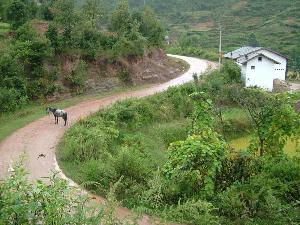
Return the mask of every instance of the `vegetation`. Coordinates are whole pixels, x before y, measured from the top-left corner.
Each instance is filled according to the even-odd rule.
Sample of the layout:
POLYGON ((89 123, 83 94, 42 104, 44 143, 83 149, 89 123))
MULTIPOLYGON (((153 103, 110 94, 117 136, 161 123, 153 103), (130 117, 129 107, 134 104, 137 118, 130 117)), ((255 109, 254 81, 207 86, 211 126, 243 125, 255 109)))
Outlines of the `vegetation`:
POLYGON ((84 224, 95 225, 100 223, 103 224, 135 224, 133 220, 120 221, 116 216, 116 208, 118 203, 114 197, 114 190, 116 186, 112 187, 109 195, 108 196, 108 202, 103 206, 99 207, 91 206, 90 203, 91 199, 82 194, 75 193, 79 191, 69 187, 67 181, 59 179, 56 174, 51 175, 49 178, 48 184, 40 180, 34 185, 28 180, 26 171, 24 169, 21 163, 17 163, 12 169, 8 178, 4 181, 0 181, 0 224, 56 224, 60 225, 69 224, 84 224))
POLYGON ((216 71, 200 79, 196 77, 194 84, 187 84, 147 98, 122 101, 80 122, 68 131, 60 145, 58 156, 60 165, 70 177, 80 183, 99 182, 101 189, 87 188, 99 194, 106 194, 112 182, 116 182, 122 177, 119 187, 116 191, 117 199, 121 200, 125 206, 158 216, 164 220, 190 224, 269 224, 276 217, 277 224, 298 223, 300 170, 299 163, 299 156, 294 148, 295 157, 287 155, 283 150, 287 140, 299 138, 299 116, 292 107, 292 101, 298 95, 271 94, 258 89, 243 89, 239 79, 239 70, 233 63, 226 63, 220 72, 216 71), (253 135, 251 144, 241 151, 232 150, 226 141, 249 133, 253 135), (259 129, 249 111, 243 100, 248 98, 252 99, 249 103, 256 114, 261 116, 259 129), (276 110, 267 110, 276 104, 276 110), (263 145, 258 141, 261 137, 264 141, 263 145), (284 119, 277 117, 284 114, 284 119))
MULTIPOLYGON (((264 0, 260 1, 248 0, 213 0, 209 1, 205 0, 146 0, 146 6, 150 6, 156 12, 166 28, 167 32, 172 44, 171 52, 181 53, 192 55, 197 55, 202 57, 208 54, 215 57, 218 51, 219 37, 219 26, 222 25, 223 35, 223 51, 229 51, 245 45, 260 45, 267 48, 270 48, 290 57, 290 69, 300 71, 300 49, 299 47, 300 5, 299 1, 291 0, 284 1, 272 0, 264 0), (197 39, 197 45, 191 44, 186 50, 181 44, 182 37, 187 37, 193 40, 197 39), (175 51, 174 49, 182 48, 175 51), (208 51, 209 53, 202 53, 208 51)), ((140 0, 129 0, 130 6, 135 9, 139 10, 144 8, 144 2, 140 0)), ((118 1, 114 0, 106 3, 108 11, 114 8, 118 1)), ((86 0, 80 0, 81 4, 86 0)))
POLYGON ((43 1, 39 4, 35 1, 8 0, 1 3, 1 19, 10 24, 10 26, 3 23, 0 27, 0 37, 6 42, 1 50, 0 61, 0 106, 0 114, 13 111, 24 106, 30 101, 45 99, 63 91, 59 81, 71 88, 75 94, 83 93, 85 89, 86 62, 102 57, 107 61, 116 62, 125 58, 133 59, 143 56, 145 51, 149 49, 162 47, 164 38, 164 31, 153 11, 148 8, 142 11, 136 12, 130 11, 127 1, 121 1, 111 16, 104 19, 101 15, 105 12, 100 1, 86 1, 81 8, 77 8, 75 0, 61 1, 43 1), (67 74, 63 74, 59 59, 70 56, 78 59, 74 64, 74 68, 67 74), (2 30, 8 31, 1 37, 2 30))

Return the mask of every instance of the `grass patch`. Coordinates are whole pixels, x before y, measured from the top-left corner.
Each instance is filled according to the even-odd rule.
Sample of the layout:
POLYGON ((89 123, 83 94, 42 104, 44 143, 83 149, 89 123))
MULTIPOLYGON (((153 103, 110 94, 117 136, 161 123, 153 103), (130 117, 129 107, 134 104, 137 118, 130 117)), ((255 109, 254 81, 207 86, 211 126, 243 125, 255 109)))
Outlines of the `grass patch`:
MULTIPOLYGON (((233 148, 234 151, 239 151, 248 148, 249 144, 250 144, 251 136, 244 136, 230 141, 228 142, 230 147, 233 148)), ((286 153, 291 156, 296 156, 299 152, 299 145, 297 142, 297 141, 292 140, 288 140, 286 144, 284 149, 285 153, 286 153)))
POLYGON ((113 90, 108 92, 88 95, 84 95, 78 96, 72 98, 51 103, 44 103, 40 104, 36 103, 31 103, 23 108, 15 112, 3 114, 0 117, 0 141, 4 140, 8 136, 18 129, 44 116, 45 116, 45 108, 50 105, 54 105, 59 108, 66 108, 84 101, 89 100, 95 99, 127 91, 140 89, 147 86, 140 86, 142 87, 126 88, 121 88, 113 90))

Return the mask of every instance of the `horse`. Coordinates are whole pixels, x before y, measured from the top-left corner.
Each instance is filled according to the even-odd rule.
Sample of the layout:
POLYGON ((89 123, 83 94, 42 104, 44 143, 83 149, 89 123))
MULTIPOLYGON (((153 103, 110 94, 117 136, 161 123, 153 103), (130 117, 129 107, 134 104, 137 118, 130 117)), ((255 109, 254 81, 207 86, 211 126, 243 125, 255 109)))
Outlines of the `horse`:
POLYGON ((47 107, 46 109, 46 113, 52 112, 55 118, 55 124, 58 124, 58 118, 61 117, 62 117, 65 123, 64 126, 66 126, 67 121, 68 117, 66 112, 64 110, 58 109, 51 107, 47 107))

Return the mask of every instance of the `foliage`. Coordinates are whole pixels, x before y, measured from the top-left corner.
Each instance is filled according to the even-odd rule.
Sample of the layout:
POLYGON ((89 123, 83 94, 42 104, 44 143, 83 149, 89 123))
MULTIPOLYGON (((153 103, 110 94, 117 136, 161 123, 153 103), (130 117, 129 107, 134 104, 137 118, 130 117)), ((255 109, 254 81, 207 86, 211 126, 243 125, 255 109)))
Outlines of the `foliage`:
POLYGON ((129 6, 127 1, 123 0, 124 1, 120 1, 120 3, 117 7, 117 8, 113 13, 110 22, 109 27, 111 31, 116 32, 119 34, 120 34, 129 30, 131 25, 134 21, 133 22, 132 16, 129 10, 129 6))
POLYGON ((69 224, 79 224, 95 225, 100 223, 105 225, 114 224, 137 224, 136 218, 126 218, 121 220, 117 218, 116 210, 119 204, 115 198, 115 193, 118 183, 112 186, 110 191, 107 197, 107 201, 104 206, 99 207, 91 204, 91 199, 87 196, 70 187, 66 180, 59 179, 57 174, 51 175, 47 184, 40 180, 33 184, 28 180, 26 171, 20 161, 12 169, 8 178, 0 182, 0 224, 56 224, 60 225, 69 224))
POLYGON ((22 95, 17 89, 12 88, 8 89, 9 88, 4 88, 0 87, 0 105, 1 105, 0 109, 0 113, 8 112, 13 111, 25 105, 26 102, 27 104, 28 99, 26 95, 22 95))
POLYGON ((28 9, 26 5, 23 1, 17 0, 13 0, 15 1, 11 1, 11 2, 7 7, 7 15, 6 15, 9 22, 11 23, 12 27, 16 29, 17 28, 25 23, 29 18, 29 13, 28 9))
POLYGON ((76 65, 74 69, 72 70, 70 74, 66 76, 66 80, 76 93, 78 94, 83 92, 85 87, 84 78, 86 70, 86 64, 84 61, 80 60, 76 65))
POLYGON ((183 203, 179 202, 177 206, 172 208, 168 210, 166 217, 172 219, 174 219, 179 222, 190 224, 206 225, 210 225, 219 224, 219 220, 218 216, 213 215, 214 211, 216 210, 212 204, 208 202, 200 200, 196 200, 192 199, 185 202, 183 203))
POLYGON ((171 144, 168 150, 169 152, 168 160, 164 166, 164 172, 167 178, 175 180, 179 183, 182 192, 186 193, 188 196, 196 194, 199 192, 208 197, 213 195, 214 191, 214 186, 216 174, 221 170, 222 161, 226 155, 226 143, 222 141, 218 134, 212 131, 207 128, 200 133, 190 136, 184 141, 176 142, 171 144))
MULTIPOLYGON (((105 110, 79 123, 66 134, 59 153, 59 158, 62 164, 79 172, 72 176, 79 182, 99 182, 101 187, 100 193, 106 193, 109 188, 111 182, 117 182, 121 176, 120 188, 116 190, 117 198, 121 200, 125 206, 138 209, 150 214, 155 214, 164 219, 190 224, 213 224, 222 223, 226 224, 257 223, 267 224, 272 219, 271 214, 279 220, 278 224, 286 223, 290 219, 296 224, 299 196, 297 159, 291 159, 283 154, 265 154, 260 157, 248 150, 238 153, 232 152, 228 155, 228 146, 219 132, 218 116, 215 112, 216 105, 221 108, 227 106, 222 115, 225 125, 237 114, 231 108, 239 106, 232 100, 232 93, 243 90, 237 77, 238 71, 234 65, 225 65, 222 69, 205 78, 206 83, 188 84, 181 87, 172 88, 165 92, 146 99, 137 99, 120 102, 105 110), (235 114, 228 116, 230 109, 235 114), (226 96, 217 96, 222 92, 226 96)), ((287 117, 287 125, 296 122, 287 117)), ((276 98, 271 93, 264 93, 269 98, 276 98)), ((240 108, 233 108, 240 113, 244 111, 240 108)), ((286 109, 290 111, 290 105, 287 101, 286 109)), ((239 119, 245 120, 245 114, 239 119)), ((300 134, 294 132, 295 137, 300 134)), ((71 170, 66 170, 72 174, 71 170)), ((92 186, 88 187, 95 190, 92 186)))
POLYGON ((29 224, 33 223, 60 224, 64 224, 68 223, 75 224, 97 224, 97 222, 102 217, 103 211, 95 211, 87 207, 85 197, 77 197, 77 195, 72 195, 73 190, 70 189, 66 181, 60 180, 55 176, 50 177, 50 183, 47 185, 41 181, 38 181, 36 185, 32 185, 27 179, 25 169, 20 165, 16 165, 11 173, 10 177, 0 184, 1 193, 0 196, 0 224, 29 224))
POLYGON ((254 33, 250 33, 252 34, 249 36, 248 42, 248 46, 255 47, 259 47, 260 46, 259 42, 258 42, 255 34, 254 33))
POLYGON ((273 95, 259 89, 251 88, 246 89, 241 89, 234 93, 234 100, 248 112, 255 130, 255 136, 252 142, 251 148, 255 151, 259 151, 260 155, 268 154, 277 155, 282 153, 287 139, 299 133, 299 115, 295 111, 287 96, 283 94, 273 95))
POLYGON ((62 31, 62 38, 63 46, 67 48, 70 47, 74 46, 74 39, 76 38, 76 34, 74 33, 75 29, 75 27, 77 24, 79 19, 77 14, 75 10, 75 5, 73 0, 57 0, 59 1, 55 1, 53 8, 55 9, 54 20, 59 26, 58 28, 63 30, 62 31))
POLYGON ((147 7, 142 13, 138 12, 134 12, 132 16, 135 20, 140 21, 140 25, 139 29, 141 34, 146 38, 149 46, 152 47, 161 47, 163 46, 164 38, 164 29, 157 18, 154 12, 151 8, 147 7))
POLYGON ((57 54, 61 52, 61 47, 62 43, 60 42, 62 42, 60 38, 59 39, 58 29, 55 25, 54 23, 50 23, 47 31, 46 36, 49 40, 51 44, 51 46, 55 51, 56 55, 57 54))
POLYGON ((283 224, 288 223, 295 224, 300 221, 297 215, 298 205, 293 197, 291 199, 290 196, 298 196, 299 192, 294 190, 299 190, 299 176, 295 174, 299 171, 299 159, 279 158, 265 158, 257 162, 261 165, 253 171, 250 177, 234 183, 217 197, 216 201, 220 210, 221 215, 231 220, 235 224, 251 222, 265 224, 272 220, 277 222, 274 224, 283 224))

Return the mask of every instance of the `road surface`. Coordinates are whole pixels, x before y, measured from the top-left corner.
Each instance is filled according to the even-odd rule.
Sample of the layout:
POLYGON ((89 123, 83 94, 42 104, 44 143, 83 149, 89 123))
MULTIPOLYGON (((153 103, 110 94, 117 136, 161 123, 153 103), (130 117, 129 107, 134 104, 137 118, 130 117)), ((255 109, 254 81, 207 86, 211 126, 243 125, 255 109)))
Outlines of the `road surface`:
MULTIPOLYGON (((216 64, 208 61, 189 57, 173 55, 169 55, 186 61, 190 66, 189 70, 179 77, 162 84, 155 85, 141 90, 126 92, 95 100, 86 101, 74 106, 64 109, 68 112, 69 118, 67 127, 64 127, 61 119, 59 125, 55 125, 54 122, 53 116, 46 116, 35 121, 18 130, 3 141, 0 145, 0 179, 2 179, 8 174, 8 170, 12 163, 20 158, 21 154, 25 156, 24 164, 29 174, 29 179, 33 181, 46 177, 54 170, 58 170, 59 169, 56 161, 55 152, 56 147, 66 130, 79 120, 89 115, 98 111, 102 108, 106 107, 117 101, 132 97, 139 98, 151 95, 165 90, 172 86, 180 85, 193 80, 193 74, 199 74, 203 73, 209 69, 216 67, 216 64), (38 158, 39 154, 43 154, 46 156, 38 158)), ((118 213, 121 217, 129 214, 129 210, 123 208, 119 208, 118 213)), ((148 217, 145 215, 140 224, 145 225, 152 224, 148 217)), ((60 175, 67 179, 62 172, 60 175)), ((99 196, 98 200, 103 201, 99 196)))

